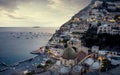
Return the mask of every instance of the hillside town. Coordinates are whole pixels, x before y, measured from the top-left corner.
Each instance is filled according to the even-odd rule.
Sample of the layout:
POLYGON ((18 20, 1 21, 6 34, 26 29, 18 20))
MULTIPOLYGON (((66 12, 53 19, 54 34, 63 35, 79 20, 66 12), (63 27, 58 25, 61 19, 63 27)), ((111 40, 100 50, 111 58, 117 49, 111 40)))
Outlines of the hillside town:
MULTIPOLYGON (((78 13, 74 16, 67 22, 60 27, 51 38, 46 46, 42 47, 38 50, 33 53, 40 54, 35 58, 27 61, 27 63, 22 63, 23 68, 17 68, 22 66, 18 65, 11 66, 10 69, 15 70, 10 74, 13 75, 120 75, 119 70, 120 72, 120 44, 116 42, 114 42, 118 44, 112 45, 112 44, 108 42, 106 44, 106 37, 109 38, 114 39, 110 37, 115 37, 113 38, 117 40, 116 41, 120 42, 120 38, 119 40, 120 34, 120 1, 118 0, 98 0, 92 1, 87 7, 78 13), (39 58, 41 57, 45 58, 43 59, 39 58), (99 41, 97 40, 103 40, 101 41, 97 42, 99 41), (98 38, 98 37, 102 37, 103 38, 98 38)), ((2 72, 10 72, 9 68, 7 70, 2 72)))

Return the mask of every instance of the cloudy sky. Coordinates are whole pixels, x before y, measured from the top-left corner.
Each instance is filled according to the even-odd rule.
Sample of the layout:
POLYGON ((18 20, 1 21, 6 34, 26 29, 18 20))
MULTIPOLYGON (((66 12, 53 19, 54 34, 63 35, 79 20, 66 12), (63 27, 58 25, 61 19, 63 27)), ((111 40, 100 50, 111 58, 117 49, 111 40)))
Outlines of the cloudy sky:
POLYGON ((58 27, 60 26, 67 21, 75 14, 81 9, 88 5, 91 0, 0 0, 0 27, 28 27, 39 26, 43 27, 41 26, 48 27, 58 27))

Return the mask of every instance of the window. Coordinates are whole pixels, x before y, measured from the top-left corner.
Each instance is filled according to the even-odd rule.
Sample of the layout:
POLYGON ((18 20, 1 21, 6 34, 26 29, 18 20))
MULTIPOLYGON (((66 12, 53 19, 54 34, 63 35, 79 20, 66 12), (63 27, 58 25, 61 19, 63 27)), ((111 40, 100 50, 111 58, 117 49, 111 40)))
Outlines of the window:
POLYGON ((106 32, 106 30, 103 31, 106 32))
POLYGON ((110 32, 110 30, 107 31, 110 32))
POLYGON ((98 31, 101 32, 102 32, 102 30, 98 31))
POLYGON ((106 29, 106 27, 103 28, 106 29))

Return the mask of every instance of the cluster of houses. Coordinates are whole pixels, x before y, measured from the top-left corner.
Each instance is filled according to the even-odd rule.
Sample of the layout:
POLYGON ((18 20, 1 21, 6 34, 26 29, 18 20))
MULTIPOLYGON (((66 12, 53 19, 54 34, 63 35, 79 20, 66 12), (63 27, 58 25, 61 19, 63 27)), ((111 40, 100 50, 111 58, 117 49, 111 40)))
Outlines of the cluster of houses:
POLYGON ((95 8, 102 8, 103 6, 101 5, 104 5, 104 8, 107 8, 108 11, 113 11, 111 12, 118 11, 119 11, 120 7, 120 5, 119 0, 118 1, 116 0, 112 0, 114 1, 110 0, 111 1, 106 0, 107 1, 103 0, 104 1, 100 0, 97 0, 93 6, 95 8))
MULTIPOLYGON (((80 11, 82 12, 77 14, 80 16, 73 16, 70 21, 69 21, 60 27, 60 29, 56 31, 52 38, 49 41, 44 51, 45 52, 49 55, 50 59, 55 60, 56 62, 55 64, 51 65, 51 67, 47 70, 46 71, 35 75, 91 75, 86 73, 94 73, 94 75, 99 75, 101 71, 101 68, 105 66, 103 66, 104 59, 106 59, 110 61, 112 65, 120 65, 120 51, 116 49, 114 50, 105 49, 100 50, 99 46, 93 46, 90 48, 84 47, 81 41, 81 37, 87 32, 89 28, 94 27, 98 28, 97 29, 97 31, 94 31, 98 34, 105 33, 114 35, 119 34, 120 36, 120 14, 117 12, 111 12, 109 11, 114 9, 114 11, 119 8, 120 4, 115 2, 105 2, 98 0, 93 3, 95 4, 89 6, 89 9, 85 11, 80 11), (107 4, 107 6, 103 8, 104 3, 105 4, 107 4), (117 18, 116 16, 117 14, 117 18)), ((107 68, 106 69, 107 71, 107 68)))
POLYGON ((119 26, 115 27, 117 26, 113 26, 106 24, 103 25, 98 27, 97 33, 99 34, 100 33, 105 33, 115 35, 117 34, 120 35, 120 27, 119 26))
MULTIPOLYGON (((105 49, 107 50, 99 50, 99 47, 97 46, 93 46, 90 50, 82 45, 81 39, 80 38, 87 32, 90 27, 97 27, 97 29, 96 33, 98 34, 102 33, 106 33, 114 35, 119 34, 120 36, 120 16, 118 13, 112 14, 114 12, 108 12, 108 8, 111 9, 112 11, 112 9, 109 4, 110 4, 110 2, 108 2, 108 7, 107 9, 98 9, 99 6, 100 8, 103 3, 102 1, 96 1, 86 13, 86 11, 82 11, 80 14, 82 15, 78 17, 75 16, 69 21, 62 26, 61 27, 53 36, 49 42, 47 46, 49 46, 51 51, 52 57, 53 58, 57 59, 56 65, 52 66, 51 70, 57 71, 58 74, 63 75, 79 75, 85 71, 86 73, 88 72, 92 72, 97 71, 99 72, 101 68, 102 62, 103 59, 107 59, 112 62, 110 63, 113 65, 119 65, 120 59, 119 52, 117 51, 112 51, 105 49), (118 14, 117 19, 113 18, 118 14)), ((113 3, 114 4, 119 5, 119 3, 113 3)), ((111 3, 112 4, 112 1, 111 3)))
POLYGON ((91 25, 98 27, 97 28, 97 34, 104 33, 111 34, 112 35, 116 35, 116 34, 120 35, 120 16, 119 11, 115 11, 115 10, 119 10, 120 8, 120 3, 118 2, 109 2, 101 1, 97 0, 94 4, 92 8, 94 9, 89 10, 89 14, 92 15, 92 19, 92 20, 91 19, 90 17, 89 20, 90 22, 91 20, 92 22, 91 25), (94 21, 96 22, 93 22, 93 19, 94 21), (106 4, 106 9, 105 7, 106 4), (99 25, 98 23, 99 21, 99 25), (112 11, 109 11, 110 10, 112 11), (115 12, 112 12, 113 11, 115 12), (115 17, 116 16, 118 17, 115 17))
POLYGON ((81 41, 81 37, 87 32, 90 27, 96 27, 97 29, 96 33, 99 34, 104 33, 113 34, 111 35, 119 34, 120 36, 120 14, 113 12, 112 13, 107 10, 109 9, 113 10, 116 6, 116 9, 118 9, 120 4, 118 3, 107 2, 107 8, 102 8, 104 2, 102 1, 97 1, 99 0, 95 1, 94 5, 90 5, 90 6, 89 10, 83 11, 82 10, 80 14, 79 12, 79 16, 76 16, 72 17, 72 19, 60 27, 60 29, 56 31, 56 32, 53 36, 49 41, 46 47, 47 54, 51 57, 49 58, 55 59, 56 63, 50 67, 49 71, 44 72, 46 73, 36 75, 51 75, 51 73, 54 75, 88 75, 84 73, 94 72, 98 71, 97 72, 95 75, 99 75, 97 73, 100 72, 101 66, 102 68, 102 63, 104 59, 107 59, 112 62, 110 63, 113 65, 119 65, 120 63, 120 55, 119 57, 120 52, 114 50, 110 50, 112 51, 105 49, 106 50, 101 50, 100 51, 99 46, 93 46, 90 49, 86 47, 84 47, 81 41), (115 17, 117 14, 117 19, 115 19, 115 17), (112 6, 115 5, 114 7, 112 6))
POLYGON ((107 10, 113 10, 120 9, 120 3, 114 2, 106 2, 107 6, 106 8, 102 8, 104 2, 99 0, 96 0, 94 4, 89 6, 89 10, 83 11, 81 11, 80 15, 76 17, 77 16, 72 17, 72 19, 60 27, 60 29, 56 31, 56 32, 53 36, 45 47, 41 47, 40 49, 33 52, 31 53, 35 54, 38 53, 45 54, 45 52, 49 55, 50 59, 52 59, 56 61, 56 62, 53 66, 53 63, 48 70, 42 73, 36 74, 34 75, 90 75, 85 73, 93 72, 95 74, 93 75, 98 75, 98 72, 100 72, 101 66, 102 68, 102 63, 104 59, 107 59, 112 62, 110 63, 113 65, 120 65, 120 51, 115 49, 116 50, 107 50, 109 49, 100 50, 99 46, 93 46, 90 48, 84 47, 81 41, 81 37, 87 32, 90 27, 96 27, 97 29, 96 33, 98 34, 105 33, 115 35, 117 34, 120 35, 120 14, 115 12, 110 12, 107 10), (115 20, 115 18, 116 14, 117 16, 115 20), (96 71, 97 73, 95 73, 96 71))

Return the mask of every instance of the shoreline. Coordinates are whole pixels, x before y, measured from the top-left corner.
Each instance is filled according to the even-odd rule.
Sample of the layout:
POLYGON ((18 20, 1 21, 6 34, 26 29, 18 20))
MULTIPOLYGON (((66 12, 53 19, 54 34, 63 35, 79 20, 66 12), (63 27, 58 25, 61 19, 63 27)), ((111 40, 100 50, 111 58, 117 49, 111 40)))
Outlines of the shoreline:
MULTIPOLYGON (((27 62, 27 61, 32 60, 40 56, 40 55, 37 54, 34 54, 34 55, 37 55, 32 58, 28 58, 29 59, 21 60, 21 61, 16 62, 10 65, 8 65, 7 69, 5 71, 10 67, 15 67, 23 63, 27 62)), ((85 8, 82 9, 77 14, 73 15, 73 17, 71 17, 71 19, 70 19, 58 28, 58 31, 61 27, 72 19, 73 17, 76 17, 80 13, 85 11, 90 8, 90 7, 94 3, 94 1, 96 1, 96 0, 93 0, 85 8)), ((48 40, 48 43, 45 45, 46 46, 49 42, 50 39, 52 39, 56 33, 53 33, 53 35, 51 36, 51 38, 48 40)), ((6 68, 5 66, 4 68, 0 68, 0 70, 6 68)), ((57 28, 55 27, 55 28, 57 28)), ((3 72, 5 72, 3 71, 3 72)), ((4 27, 3 28, 4 28, 4 27)), ((31 28, 32 28, 32 27, 31 28)), ((41 28, 41 27, 40 28, 41 28)), ((30 53, 31 54, 31 53, 30 53)), ((33 55, 33 54, 32 55, 33 55)))

